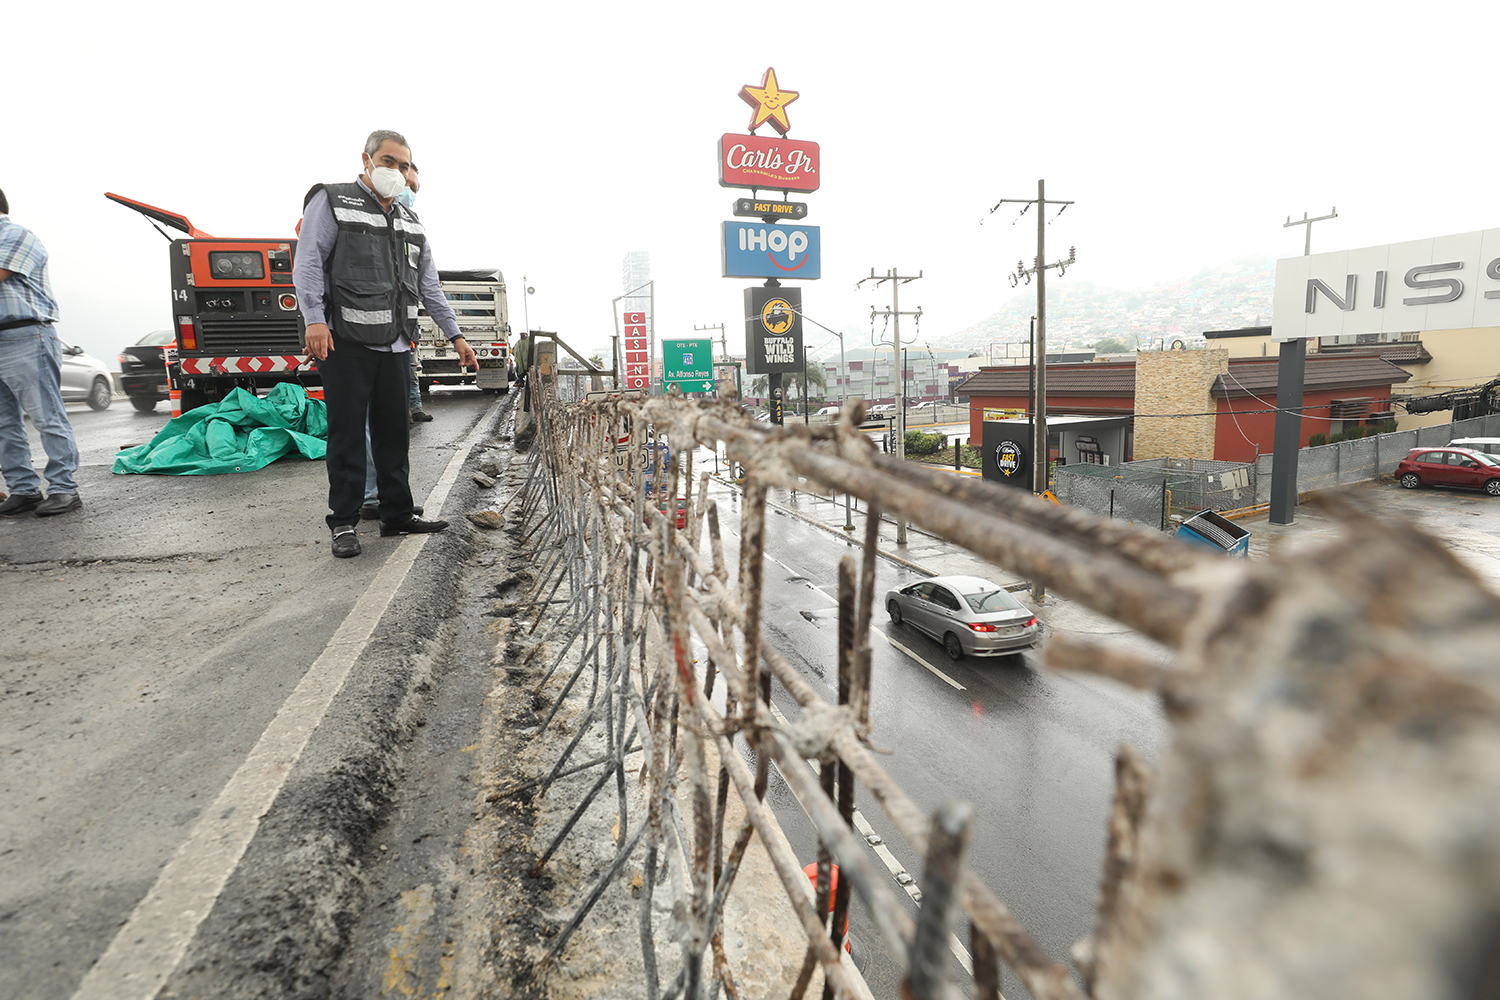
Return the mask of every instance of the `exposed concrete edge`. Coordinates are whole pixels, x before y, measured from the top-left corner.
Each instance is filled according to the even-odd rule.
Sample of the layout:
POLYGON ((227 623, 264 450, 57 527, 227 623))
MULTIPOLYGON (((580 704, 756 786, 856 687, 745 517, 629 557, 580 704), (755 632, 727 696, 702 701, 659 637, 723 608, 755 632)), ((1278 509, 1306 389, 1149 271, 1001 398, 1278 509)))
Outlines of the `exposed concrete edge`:
MULTIPOLYGON (((416 633, 400 630, 384 617, 371 635, 215 903, 161 991, 161 996, 270 997, 325 998, 331 987, 334 968, 365 899, 361 860, 393 799, 406 742, 425 709, 435 647, 441 648, 442 632, 416 633)), ((460 520, 447 532, 427 537, 425 550, 404 579, 392 605, 417 606, 422 620, 443 622, 460 598, 462 566, 475 551, 471 526, 460 520)), ((463 496, 476 489, 456 474, 469 463, 482 439, 493 434, 507 407, 503 396, 479 418, 458 447, 435 493, 459 483, 463 496)))

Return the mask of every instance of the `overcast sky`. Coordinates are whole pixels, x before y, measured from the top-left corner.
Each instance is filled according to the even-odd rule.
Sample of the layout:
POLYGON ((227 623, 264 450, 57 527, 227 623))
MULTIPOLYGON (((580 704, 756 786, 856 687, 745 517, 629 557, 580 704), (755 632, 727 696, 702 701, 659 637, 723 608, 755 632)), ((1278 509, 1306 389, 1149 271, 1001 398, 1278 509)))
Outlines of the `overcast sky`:
MULTIPOLYGON (((693 336, 695 326, 726 324, 732 351, 742 350, 741 291, 750 281, 720 277, 719 229, 740 191, 717 185, 717 137, 747 130, 751 110, 736 94, 774 65, 782 89, 796 91, 789 137, 821 144, 822 189, 803 198, 822 234, 822 280, 803 283, 805 314, 867 346, 871 308, 890 305, 889 285, 854 287, 871 269, 925 275, 901 290, 902 309, 922 307, 921 337, 936 345, 1016 295, 1005 275, 1035 255, 1035 216, 1012 205, 987 213, 999 198, 1032 198, 1042 177, 1049 197, 1077 202, 1047 227, 1049 262, 1076 244, 1079 262, 1064 278, 1126 287, 1181 276, 1245 253, 1301 254, 1304 230, 1282 228, 1287 216, 1340 214, 1313 227, 1314 253, 1500 226, 1495 207, 1495 6, 1473 2, 1423 8, 1384 3, 1128 4, 893 3, 764 5, 409 3, 184 4, 147 2, 98 8, 59 4, 10 5, 5 16, 6 146, 0 178, 16 219, 49 247, 63 335, 113 366, 119 347, 171 322, 166 241, 139 216, 103 198, 106 189, 181 213, 215 236, 290 237, 311 183, 353 179, 368 132, 391 127, 408 136, 425 184, 417 204, 441 267, 501 268, 510 282, 513 324, 522 327, 521 275, 533 286, 528 321, 587 350, 608 348, 625 251, 649 250, 656 286, 657 338, 693 336)), ((837 341, 811 326, 809 351, 837 341)))

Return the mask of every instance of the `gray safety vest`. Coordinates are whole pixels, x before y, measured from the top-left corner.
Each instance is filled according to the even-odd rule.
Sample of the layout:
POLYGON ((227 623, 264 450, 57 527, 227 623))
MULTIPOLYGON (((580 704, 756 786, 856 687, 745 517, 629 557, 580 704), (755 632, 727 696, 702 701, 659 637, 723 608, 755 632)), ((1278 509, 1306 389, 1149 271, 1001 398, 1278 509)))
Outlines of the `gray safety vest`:
POLYGON ((303 207, 319 189, 325 191, 339 232, 332 253, 324 263, 327 304, 326 317, 334 334, 342 338, 370 346, 389 345, 415 327, 420 303, 419 278, 426 248, 425 231, 415 215, 397 201, 388 216, 377 201, 357 183, 319 185, 310 190, 303 207))

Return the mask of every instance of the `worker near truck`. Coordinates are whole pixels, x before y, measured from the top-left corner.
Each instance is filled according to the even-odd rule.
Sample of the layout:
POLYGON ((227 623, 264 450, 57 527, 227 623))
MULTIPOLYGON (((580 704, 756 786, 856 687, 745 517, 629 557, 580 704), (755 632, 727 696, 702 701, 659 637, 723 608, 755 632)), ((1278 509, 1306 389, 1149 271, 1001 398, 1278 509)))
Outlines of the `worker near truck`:
POLYGON ((75 479, 80 457, 61 394, 61 346, 52 327, 59 314, 49 281, 47 250, 31 231, 10 220, 8 200, 0 190, 0 471, 11 494, 0 502, 0 516, 52 516, 82 508, 75 479), (44 471, 48 489, 46 497, 41 494, 42 479, 32 466, 31 445, 23 423, 23 413, 31 417, 48 459, 44 471))
MULTIPOLYGON (((412 349, 408 352, 410 363, 407 368, 407 391, 411 422, 426 422, 434 419, 421 408, 420 390, 416 373, 417 363, 416 345, 419 338, 418 326, 415 320, 410 320, 407 339, 412 349)), ((374 520, 379 518, 378 493, 373 455, 371 450, 369 425, 367 416, 365 433, 366 449, 366 470, 364 498, 361 507, 361 520, 374 520)), ((420 185, 417 166, 413 161, 407 175, 407 185, 398 193, 397 200, 414 214, 415 195, 420 185)), ((420 518, 424 512, 422 506, 414 504, 413 513, 420 518)))
POLYGON ((364 171, 354 182, 316 185, 305 198, 299 248, 294 264, 294 282, 306 325, 306 348, 319 361, 328 415, 327 467, 333 556, 345 558, 361 554, 357 528, 363 496, 365 464, 363 432, 367 416, 376 475, 381 536, 442 531, 449 523, 415 516, 409 481, 406 381, 410 347, 406 335, 421 303, 452 344, 462 364, 477 367, 477 358, 458 328, 455 314, 444 297, 431 249, 419 220, 396 199, 405 185, 411 162, 410 146, 400 133, 378 129, 367 138, 362 156, 364 171))

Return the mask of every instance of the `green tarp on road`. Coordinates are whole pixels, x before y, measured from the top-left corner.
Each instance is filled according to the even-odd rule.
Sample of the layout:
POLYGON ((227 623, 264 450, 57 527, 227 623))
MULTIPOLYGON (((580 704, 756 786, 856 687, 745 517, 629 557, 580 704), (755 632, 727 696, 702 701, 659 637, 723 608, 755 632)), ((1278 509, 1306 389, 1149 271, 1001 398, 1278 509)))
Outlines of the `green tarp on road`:
POLYGON ((118 452, 112 468, 115 474, 207 475, 255 471, 296 450, 312 461, 326 458, 327 420, 325 403, 308 397, 302 385, 281 382, 262 399, 238 387, 218 403, 195 408, 169 421, 149 443, 118 452))

